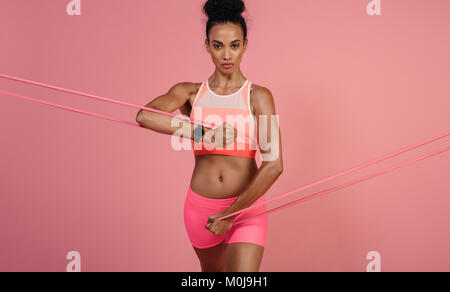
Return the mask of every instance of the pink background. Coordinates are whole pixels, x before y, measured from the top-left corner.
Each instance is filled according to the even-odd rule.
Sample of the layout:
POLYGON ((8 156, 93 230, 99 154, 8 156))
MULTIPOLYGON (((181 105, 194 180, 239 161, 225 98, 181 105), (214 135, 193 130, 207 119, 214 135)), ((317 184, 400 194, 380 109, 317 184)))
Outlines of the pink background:
MULTIPOLYGON (((369 16, 366 12, 367 0, 246 0, 249 29, 249 46, 241 67, 245 77, 272 90, 282 130, 284 173, 267 193, 268 198, 306 185, 367 161, 448 132, 450 100, 450 2, 446 0, 382 0, 382 16, 369 16)), ((199 262, 185 232, 183 220, 183 204, 194 166, 192 151, 177 152, 171 149, 169 136, 1 95, 0 100, 1 153, 0 184, 0 271, 66 271, 68 251, 81 253, 81 271, 200 271, 199 262)), ((112 0, 82 1, 82 16, 67 16, 66 5, 71 1, 50 1, 0 0, 0 73, 10 75, 142 105, 165 93, 178 81, 201 82, 214 72, 214 66, 203 45, 206 17, 201 14, 202 0, 112 0)), ((366 271, 368 253, 375 250, 381 254, 381 271, 450 271, 450 153, 447 152, 328 195, 269 215, 269 233, 261 271, 366 271)), ((0 89, 133 121, 138 110, 0 79, 0 89)), ((387 161, 291 196, 291 200, 331 187, 448 146, 448 138, 387 161)))

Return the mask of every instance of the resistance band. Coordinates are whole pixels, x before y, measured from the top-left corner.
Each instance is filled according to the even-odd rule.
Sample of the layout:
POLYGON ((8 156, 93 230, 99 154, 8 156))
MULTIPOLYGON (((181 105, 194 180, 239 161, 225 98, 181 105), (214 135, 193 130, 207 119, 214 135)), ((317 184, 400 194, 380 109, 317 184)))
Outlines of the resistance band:
MULTIPOLYGON (((281 199, 299 191, 310 188, 321 183, 371 165, 376 163, 401 154, 450 135, 450 132, 436 137, 426 141, 406 148, 399 151, 365 163, 361 165, 342 172, 311 184, 275 197, 271 199, 251 206, 214 220, 213 223, 250 210, 273 201, 281 199)), ((285 208, 326 194, 346 187, 399 168, 420 160, 448 151, 450 148, 449 146, 431 154, 420 157, 409 161, 388 169, 360 179, 305 197, 253 216, 237 222, 233 222, 233 224, 240 224, 250 219, 267 213, 271 213, 285 208)), ((141 109, 175 117, 175 114, 173 114, 151 108, 144 107, 93 95, 41 83, 27 80, 11 76, 0 74, 0 78, 8 79, 64 92, 83 96, 104 101, 141 109)), ((106 116, 67 107, 52 103, 0 90, 0 94, 3 94, 64 109, 105 119, 133 126, 142 127, 140 124, 133 123, 113 118, 106 116)), ((197 123, 205 125, 203 121, 197 123)), ((190 121, 190 120, 180 118, 181 120, 190 121)), ((206 125, 211 126, 210 123, 206 125)))
MULTIPOLYGON (((37 86, 54 90, 71 94, 78 95, 102 101, 121 105, 153 112, 169 116, 175 117, 186 122, 202 125, 213 129, 218 128, 211 123, 190 118, 189 120, 181 117, 176 117, 176 114, 171 113, 162 111, 157 109, 145 107, 124 102, 108 98, 63 88, 56 86, 38 82, 24 79, 4 74, 0 74, 0 78, 7 79, 23 83, 37 86)), ((40 100, 27 97, 4 91, 0 91, 1 94, 3 94, 28 100, 76 112, 100 118, 102 118, 130 125, 145 128, 142 125, 121 120, 102 115, 100 115, 72 108, 63 106, 48 102, 41 102, 40 100)), ((248 141, 256 142, 256 139, 253 137, 244 137, 244 141, 250 140, 248 141)))
MULTIPOLYGON (((351 183, 344 184, 310 195, 282 205, 278 207, 259 213, 233 223, 235 225, 242 223, 252 218, 260 216, 264 214, 268 214, 297 204, 305 202, 312 199, 317 198, 326 194, 336 191, 372 178, 394 170, 398 168, 403 167, 407 165, 430 157, 450 150, 450 147, 446 147, 430 154, 424 155, 418 158, 407 161, 398 165, 378 172, 372 175, 367 176, 350 182, 351 183)), ((231 213, 230 215, 224 216, 213 221, 214 222, 233 215, 231 213)), ((240 210, 241 213, 244 209, 240 210)))
POLYGON ((397 152, 392 153, 371 161, 364 163, 359 166, 346 170, 337 174, 310 184, 303 187, 299 188, 281 195, 278 195, 271 199, 255 204, 251 206, 229 214, 216 219, 213 222, 225 219, 234 215, 251 210, 260 206, 268 203, 288 196, 294 193, 296 193, 302 190, 308 189, 316 185, 344 175, 355 171, 359 169, 367 167, 374 164, 399 155, 405 152, 410 151, 417 148, 430 143, 437 140, 442 139, 450 135, 450 132, 447 133, 412 146, 403 149, 397 152))

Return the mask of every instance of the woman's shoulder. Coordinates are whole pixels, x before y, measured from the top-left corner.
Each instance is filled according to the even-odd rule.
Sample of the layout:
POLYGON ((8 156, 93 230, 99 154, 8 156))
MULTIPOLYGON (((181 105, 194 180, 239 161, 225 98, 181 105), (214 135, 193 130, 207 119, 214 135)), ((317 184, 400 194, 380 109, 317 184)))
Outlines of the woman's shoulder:
POLYGON ((258 107, 269 102, 269 103, 273 103, 273 96, 271 92, 267 87, 253 83, 251 84, 250 95, 250 100, 252 111, 254 114, 255 112, 255 107, 258 107))
POLYGON ((202 82, 197 83, 193 82, 178 82, 180 83, 176 83, 173 87, 177 87, 181 90, 186 91, 184 92, 190 93, 195 91, 196 92, 198 91, 202 83, 202 82))
POLYGON ((250 91, 252 95, 264 95, 271 94, 270 90, 266 87, 262 85, 257 84, 252 82, 251 85, 251 91, 250 91))
POLYGON ((189 103, 191 107, 197 94, 200 89, 202 82, 180 82, 174 85, 174 87, 176 87, 181 91, 182 91, 185 96, 189 97, 189 103))

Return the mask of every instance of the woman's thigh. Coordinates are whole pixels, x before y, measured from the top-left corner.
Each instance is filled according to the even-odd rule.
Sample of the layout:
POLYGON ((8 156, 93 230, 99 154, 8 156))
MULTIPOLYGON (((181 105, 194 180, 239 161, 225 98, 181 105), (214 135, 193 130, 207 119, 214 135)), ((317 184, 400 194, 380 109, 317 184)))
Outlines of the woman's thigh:
POLYGON ((226 263, 225 272, 258 272, 262 261, 264 251, 264 247, 258 244, 251 243, 245 242, 234 242, 236 243, 227 244, 226 253, 226 263))
POLYGON ((223 241, 218 245, 213 247, 200 249, 193 246, 194 249, 200 262, 201 266, 203 272, 225 272, 226 260, 226 254, 227 244, 223 241))

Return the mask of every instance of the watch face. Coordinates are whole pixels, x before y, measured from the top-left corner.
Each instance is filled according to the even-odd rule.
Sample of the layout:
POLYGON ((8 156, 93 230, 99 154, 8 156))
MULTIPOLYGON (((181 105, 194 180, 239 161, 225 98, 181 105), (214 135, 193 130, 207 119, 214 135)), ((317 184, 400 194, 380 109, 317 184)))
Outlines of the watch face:
POLYGON ((194 140, 195 142, 199 142, 202 139, 204 130, 203 126, 197 126, 194 130, 194 140))

